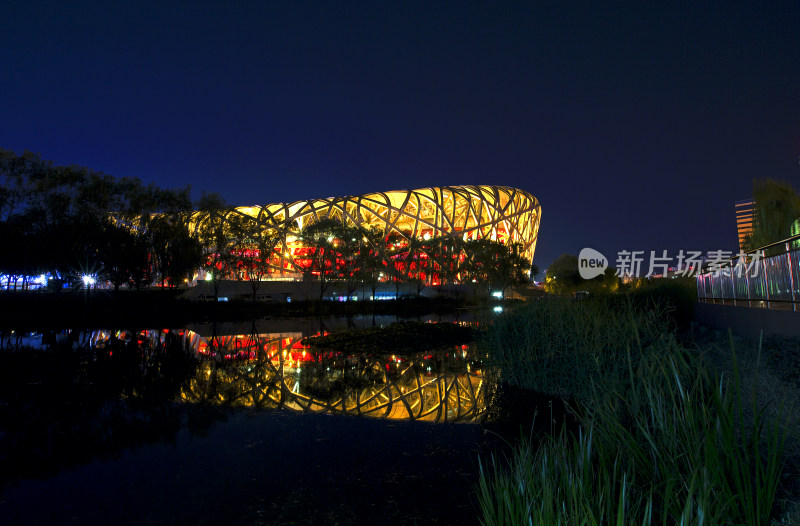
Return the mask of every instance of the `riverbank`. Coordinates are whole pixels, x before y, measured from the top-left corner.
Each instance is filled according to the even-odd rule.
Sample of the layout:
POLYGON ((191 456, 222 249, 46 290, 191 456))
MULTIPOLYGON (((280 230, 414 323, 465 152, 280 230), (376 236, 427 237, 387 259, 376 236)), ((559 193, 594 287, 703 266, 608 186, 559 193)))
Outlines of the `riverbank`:
POLYGON ((363 302, 347 302, 317 301, 282 303, 273 303, 245 300, 235 300, 224 302, 190 301, 180 297, 181 291, 168 289, 141 291, 79 291, 58 293, 20 292, 0 292, 0 329, 13 329, 19 331, 84 327, 177 327, 192 322, 242 320, 257 319, 266 317, 295 318, 314 316, 349 316, 362 314, 393 315, 409 318, 433 313, 443 314, 484 304, 463 298, 417 298, 363 302))

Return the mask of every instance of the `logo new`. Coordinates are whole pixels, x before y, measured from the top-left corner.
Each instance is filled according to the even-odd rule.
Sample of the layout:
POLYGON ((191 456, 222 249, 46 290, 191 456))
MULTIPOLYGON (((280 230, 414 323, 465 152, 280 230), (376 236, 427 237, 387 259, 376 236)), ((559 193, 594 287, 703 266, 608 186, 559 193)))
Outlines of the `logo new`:
POLYGON ((584 279, 591 279, 603 274, 606 268, 608 268, 608 260, 603 254, 596 250, 586 247, 581 250, 578 259, 579 275, 584 279))

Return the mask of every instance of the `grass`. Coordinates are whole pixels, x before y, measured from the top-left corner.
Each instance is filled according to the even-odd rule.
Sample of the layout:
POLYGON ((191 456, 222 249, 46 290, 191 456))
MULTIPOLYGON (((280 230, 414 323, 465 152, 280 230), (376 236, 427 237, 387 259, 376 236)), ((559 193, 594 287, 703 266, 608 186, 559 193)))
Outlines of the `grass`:
POLYGON ((644 310, 629 303, 601 300, 594 302, 546 302, 519 313, 497 326, 493 331, 516 330, 510 335, 490 334, 485 342, 503 343, 497 348, 487 347, 489 358, 495 365, 508 367, 517 356, 525 365, 514 370, 500 370, 501 379, 526 387, 574 397, 581 428, 574 436, 567 431, 535 441, 525 438, 516 443, 507 462, 493 457, 482 463, 477 495, 485 524, 768 524, 774 513, 774 503, 785 459, 788 410, 780 407, 774 414, 757 405, 755 394, 748 401, 743 395, 743 383, 732 345, 733 375, 714 374, 703 353, 683 346, 664 322, 666 312, 656 306, 644 310))
POLYGON ((639 358, 639 352, 662 344, 671 332, 671 323, 667 315, 668 309, 651 303, 648 308, 637 308, 630 301, 609 296, 579 301, 560 299, 535 302, 498 319, 480 342, 485 351, 485 363, 499 373, 501 381, 513 386, 559 397, 585 399, 591 395, 592 381, 601 375, 608 383, 613 378, 622 382, 626 381, 626 351, 635 333, 638 343, 631 357, 635 364, 639 358))

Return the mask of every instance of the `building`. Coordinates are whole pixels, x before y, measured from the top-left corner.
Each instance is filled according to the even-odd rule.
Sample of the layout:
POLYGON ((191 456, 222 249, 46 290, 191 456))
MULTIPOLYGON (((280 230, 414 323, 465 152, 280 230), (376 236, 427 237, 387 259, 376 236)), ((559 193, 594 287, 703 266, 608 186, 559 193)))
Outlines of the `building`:
POLYGON ((533 260, 541 214, 540 204, 534 196, 522 190, 500 186, 448 186, 408 190, 400 190, 372 193, 356 196, 335 197, 248 207, 239 207, 209 212, 196 212, 191 227, 197 233, 211 221, 229 224, 246 225, 255 240, 259 232, 271 231, 280 233, 280 240, 269 258, 269 274, 265 279, 295 279, 302 275, 308 253, 301 240, 303 229, 326 218, 335 219, 346 224, 381 230, 386 237, 393 236, 398 247, 415 239, 430 240, 438 238, 455 237, 465 240, 478 239, 489 239, 506 243, 519 243, 526 258, 533 260))
POLYGON ((740 251, 746 251, 745 243, 747 238, 753 233, 753 224, 755 208, 755 201, 752 199, 747 199, 734 202, 739 245, 740 251))

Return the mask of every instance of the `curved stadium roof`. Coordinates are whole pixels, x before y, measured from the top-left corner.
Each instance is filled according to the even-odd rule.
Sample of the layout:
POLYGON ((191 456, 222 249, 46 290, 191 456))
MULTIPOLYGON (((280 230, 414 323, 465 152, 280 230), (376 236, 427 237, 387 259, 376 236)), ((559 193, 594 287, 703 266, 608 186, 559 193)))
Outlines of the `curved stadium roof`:
MULTIPOLYGON (((322 219, 331 218, 358 225, 383 229, 385 234, 396 232, 406 239, 453 236, 469 239, 485 238, 507 242, 520 242, 524 248, 524 254, 529 260, 533 259, 542 209, 536 198, 526 191, 504 186, 471 185, 423 188, 414 190, 397 190, 353 196, 335 197, 228 209, 221 212, 228 219, 237 214, 247 218, 254 228, 277 229, 285 233, 279 268, 286 269, 295 268, 290 246, 305 227, 322 219)), ((201 215, 195 223, 195 229, 205 220, 201 215)))

